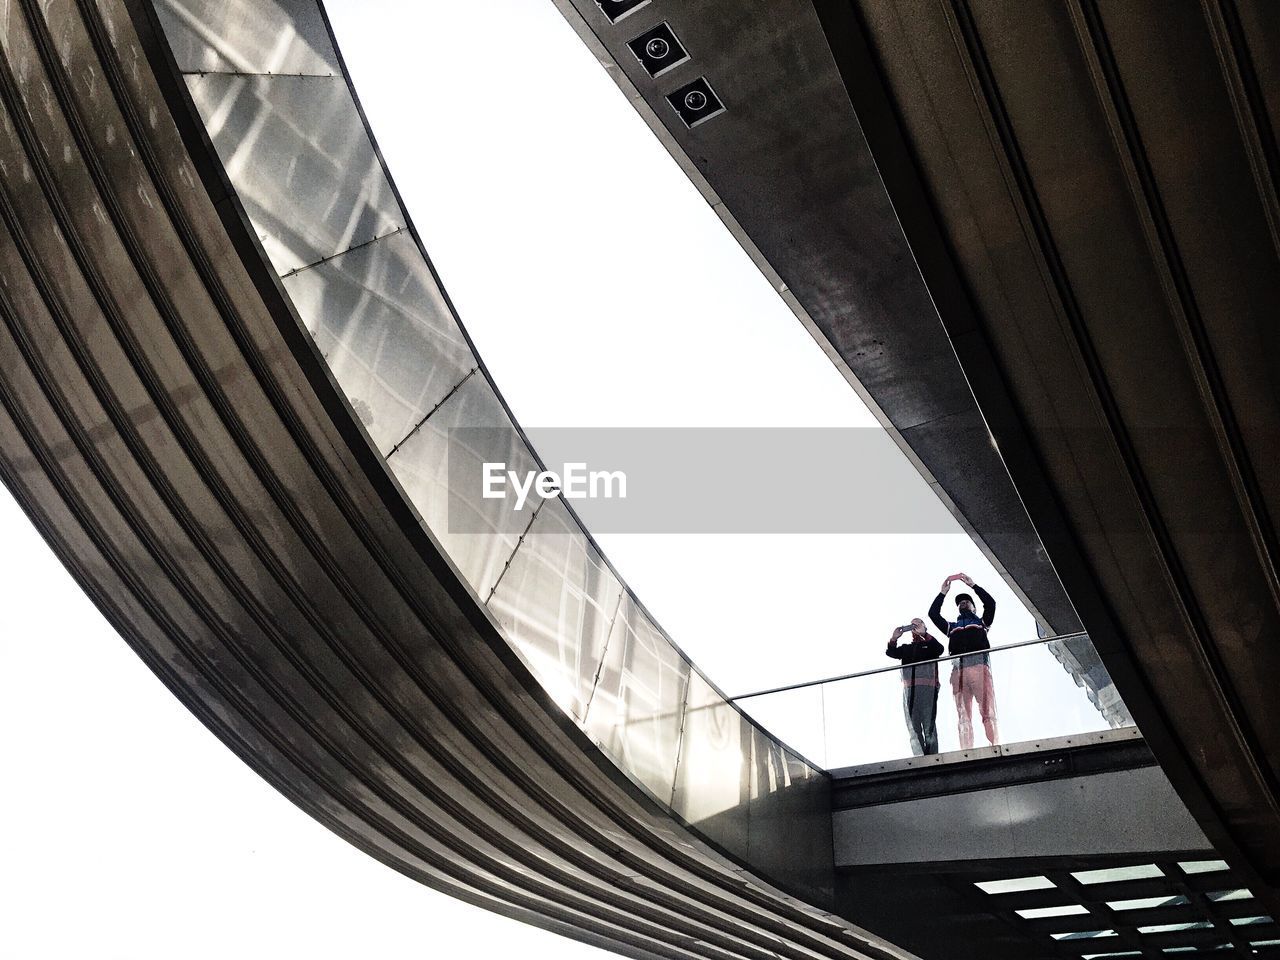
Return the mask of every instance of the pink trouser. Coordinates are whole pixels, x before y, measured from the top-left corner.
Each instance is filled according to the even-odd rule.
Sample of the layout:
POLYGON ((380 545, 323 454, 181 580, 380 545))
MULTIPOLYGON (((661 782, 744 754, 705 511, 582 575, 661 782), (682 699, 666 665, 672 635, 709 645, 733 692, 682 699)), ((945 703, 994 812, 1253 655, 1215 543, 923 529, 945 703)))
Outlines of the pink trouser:
POLYGON ((993 681, 989 665, 980 663, 967 664, 968 657, 957 661, 951 672, 951 685, 958 717, 958 730, 961 750, 973 748, 974 735, 972 716, 972 706, 976 699, 988 742, 992 745, 998 744, 995 694, 993 681))

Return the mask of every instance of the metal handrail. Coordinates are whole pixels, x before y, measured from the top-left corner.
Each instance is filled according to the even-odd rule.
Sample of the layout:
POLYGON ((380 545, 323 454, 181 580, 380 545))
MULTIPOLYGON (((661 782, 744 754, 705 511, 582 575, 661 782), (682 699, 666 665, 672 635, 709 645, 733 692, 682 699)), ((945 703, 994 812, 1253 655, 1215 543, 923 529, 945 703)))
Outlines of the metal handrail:
MULTIPOLYGON (((753 692, 729 698, 731 703, 757 697, 883 673, 896 672, 904 668, 902 664, 850 673, 828 678, 801 682, 753 692)), ((958 654, 954 654, 930 660, 921 661, 908 665, 914 667, 931 663, 940 663, 979 653, 990 653, 1041 644, 1046 644, 1052 641, 1087 638, 1085 631, 1047 637, 958 654)))

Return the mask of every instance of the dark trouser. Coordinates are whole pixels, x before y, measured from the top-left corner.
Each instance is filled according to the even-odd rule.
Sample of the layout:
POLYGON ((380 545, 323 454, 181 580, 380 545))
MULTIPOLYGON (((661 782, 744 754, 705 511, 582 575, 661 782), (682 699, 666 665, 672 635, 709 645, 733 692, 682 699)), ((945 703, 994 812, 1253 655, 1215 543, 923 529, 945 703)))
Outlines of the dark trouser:
POLYGON ((937 704, 939 689, 937 685, 908 684, 903 686, 903 707, 913 756, 932 755, 938 753, 938 741, 936 727, 937 704))

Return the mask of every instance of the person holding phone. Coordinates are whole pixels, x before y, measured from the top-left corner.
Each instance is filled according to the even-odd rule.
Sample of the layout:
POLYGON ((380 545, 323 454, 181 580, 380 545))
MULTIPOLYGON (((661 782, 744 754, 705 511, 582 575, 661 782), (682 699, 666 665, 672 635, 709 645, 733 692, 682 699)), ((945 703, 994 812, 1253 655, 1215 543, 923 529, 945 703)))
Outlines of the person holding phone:
POLYGON ((937 658, 944 654, 941 642, 928 633, 923 620, 916 618, 909 624, 895 628, 886 650, 887 655, 902 662, 903 707, 913 756, 932 755, 938 752, 936 721, 939 687, 937 658), (898 642, 905 634, 908 638, 907 643, 898 642))
POLYGON ((930 620, 948 636, 948 655, 974 654, 953 660, 950 679, 958 717, 958 730, 961 749, 972 749, 974 736, 972 714, 973 704, 977 703, 987 740, 993 746, 998 743, 995 694, 988 652, 990 645, 988 631, 992 624, 996 607, 994 599, 964 573, 957 573, 946 578, 929 611, 930 620), (948 621, 941 616, 941 603, 955 580, 961 580, 974 591, 983 604, 982 613, 977 614, 973 596, 967 593, 957 594, 957 621, 948 621))

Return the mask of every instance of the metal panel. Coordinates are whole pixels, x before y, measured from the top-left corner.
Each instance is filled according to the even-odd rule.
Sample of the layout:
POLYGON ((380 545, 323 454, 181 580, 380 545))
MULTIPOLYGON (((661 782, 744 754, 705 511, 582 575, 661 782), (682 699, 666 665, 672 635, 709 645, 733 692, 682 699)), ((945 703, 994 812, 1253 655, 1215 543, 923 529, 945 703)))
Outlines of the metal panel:
POLYGON ((284 275, 404 227, 403 217, 342 77, 246 76, 211 74, 188 77, 188 86, 216 148, 277 273, 284 275))
POLYGON ((829 832, 830 817, 820 812, 830 809, 830 781, 757 728, 752 733, 749 857, 771 876, 783 877, 809 891, 809 896, 821 903, 830 898, 832 836, 829 832))
POLYGON ((475 368, 475 359, 409 232, 402 231, 285 277, 285 287, 347 397, 381 453, 388 454, 475 368))
POLYGON ((1021 857, 1090 856, 1100 852, 1113 853, 1213 849, 1158 767, 1145 768, 931 797, 834 813, 836 865, 849 866, 883 863, 918 863, 1021 857))
POLYGON ((595 684, 611 626, 622 598, 622 585, 558 499, 545 502, 487 604, 507 637, 558 705, 578 721, 582 721, 595 684))
POLYGON ((483 602, 488 597, 504 566, 514 553, 521 534, 541 502, 533 493, 521 516, 517 516, 514 498, 483 499, 478 490, 464 492, 449 487, 450 457, 466 458, 475 463, 503 462, 520 471, 537 470, 536 462, 511 423, 488 380, 473 375, 387 459, 419 514, 483 602), (473 444, 451 443, 451 430, 470 427, 500 428, 467 433, 473 444), (487 532, 454 532, 456 528, 487 532))
POLYGON ((675 811, 711 838, 742 857, 746 855, 748 846, 751 743, 751 727, 747 720, 695 671, 691 675, 673 803, 675 811))
POLYGON ((585 722, 588 733, 625 769, 665 804, 671 801, 688 684, 691 668, 630 596, 626 597, 616 615, 596 688, 589 705, 585 722))
POLYGON ((155 6, 180 69, 185 72, 205 72, 333 75, 339 73, 338 61, 318 6, 310 0, 158 0, 155 6))

